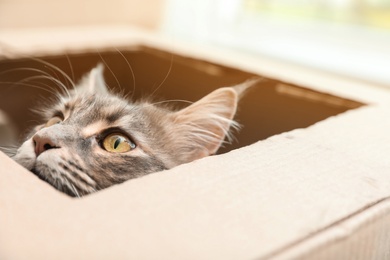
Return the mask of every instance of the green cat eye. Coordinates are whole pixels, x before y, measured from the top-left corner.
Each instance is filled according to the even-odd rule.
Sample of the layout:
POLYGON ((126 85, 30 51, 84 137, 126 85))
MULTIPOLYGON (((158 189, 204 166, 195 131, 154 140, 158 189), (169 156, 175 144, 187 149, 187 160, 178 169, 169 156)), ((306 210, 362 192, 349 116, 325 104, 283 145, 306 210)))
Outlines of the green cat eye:
POLYGON ((127 152, 135 148, 136 146, 130 139, 125 136, 124 135, 115 133, 116 134, 111 134, 104 138, 103 142, 102 144, 104 149, 110 152, 118 153, 122 153, 127 152))

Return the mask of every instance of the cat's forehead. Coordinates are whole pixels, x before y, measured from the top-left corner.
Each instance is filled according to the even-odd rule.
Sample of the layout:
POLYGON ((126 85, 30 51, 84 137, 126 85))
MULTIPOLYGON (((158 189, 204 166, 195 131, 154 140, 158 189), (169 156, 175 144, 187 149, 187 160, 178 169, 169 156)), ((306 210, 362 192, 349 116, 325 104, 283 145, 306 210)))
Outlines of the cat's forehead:
POLYGON ((84 126, 100 121, 106 121, 108 124, 113 123, 127 116, 139 114, 139 108, 137 105, 115 96, 107 96, 92 94, 94 95, 82 96, 75 96, 63 99, 61 101, 56 107, 63 115, 65 119, 74 123, 84 126))
POLYGON ((88 95, 70 96, 63 98, 54 106, 50 110, 46 111, 46 120, 56 116, 62 117, 64 126, 72 127, 77 133, 84 137, 93 136, 111 128, 118 128, 129 134, 137 136, 139 140, 144 140, 144 137, 154 131, 161 130, 162 125, 167 125, 171 122, 168 110, 157 107, 152 103, 145 101, 132 102, 120 97, 111 94, 107 95, 92 94, 88 95))

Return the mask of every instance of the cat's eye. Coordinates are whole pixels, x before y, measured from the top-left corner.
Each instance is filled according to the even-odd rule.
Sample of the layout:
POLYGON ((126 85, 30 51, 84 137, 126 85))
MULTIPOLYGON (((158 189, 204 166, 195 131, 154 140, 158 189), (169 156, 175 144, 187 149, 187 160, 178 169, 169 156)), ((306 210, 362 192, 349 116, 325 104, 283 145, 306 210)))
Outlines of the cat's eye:
POLYGON ((108 151, 111 152, 118 153, 122 153, 127 152, 137 147, 136 146, 130 139, 125 136, 121 134, 114 133, 109 135, 105 137, 102 143, 103 148, 108 151))
POLYGON ((63 121, 61 118, 56 116, 56 117, 51 118, 45 125, 45 127, 49 127, 53 125, 57 124, 63 121))

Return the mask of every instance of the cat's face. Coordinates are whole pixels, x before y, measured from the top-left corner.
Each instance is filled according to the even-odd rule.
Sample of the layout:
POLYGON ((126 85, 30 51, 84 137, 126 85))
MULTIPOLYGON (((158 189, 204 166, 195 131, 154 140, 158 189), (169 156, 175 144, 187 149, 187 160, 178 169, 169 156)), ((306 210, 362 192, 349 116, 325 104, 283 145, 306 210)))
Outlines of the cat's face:
POLYGON ((236 125, 232 120, 236 110, 238 95, 234 88, 221 88, 182 110, 174 111, 146 102, 133 103, 108 92, 103 79, 101 67, 97 67, 90 72, 75 89, 66 95, 60 97, 58 102, 47 108, 42 115, 45 122, 35 128, 18 150, 13 159, 58 189, 72 196, 82 196, 124 181, 151 173, 171 168, 177 165, 195 160, 215 153, 228 133, 230 127, 236 125))

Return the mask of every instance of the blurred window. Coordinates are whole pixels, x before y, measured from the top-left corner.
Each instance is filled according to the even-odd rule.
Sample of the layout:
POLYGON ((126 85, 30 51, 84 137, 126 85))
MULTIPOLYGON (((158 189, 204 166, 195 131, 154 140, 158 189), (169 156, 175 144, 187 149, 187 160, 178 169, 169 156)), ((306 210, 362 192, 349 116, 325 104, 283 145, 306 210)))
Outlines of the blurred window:
POLYGON ((227 47, 283 60, 289 62, 371 82, 390 87, 390 0, 212 0, 201 0, 197 1, 183 0, 169 0, 164 27, 165 31, 174 37, 178 37, 201 43, 227 47))

